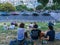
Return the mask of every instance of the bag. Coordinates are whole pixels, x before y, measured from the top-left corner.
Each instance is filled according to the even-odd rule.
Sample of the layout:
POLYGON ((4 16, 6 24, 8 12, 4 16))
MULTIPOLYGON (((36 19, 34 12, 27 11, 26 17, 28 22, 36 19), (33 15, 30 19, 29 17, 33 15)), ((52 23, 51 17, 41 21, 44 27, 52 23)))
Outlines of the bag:
POLYGON ((33 38, 37 38, 38 36, 38 31, 31 31, 31 37, 33 38))

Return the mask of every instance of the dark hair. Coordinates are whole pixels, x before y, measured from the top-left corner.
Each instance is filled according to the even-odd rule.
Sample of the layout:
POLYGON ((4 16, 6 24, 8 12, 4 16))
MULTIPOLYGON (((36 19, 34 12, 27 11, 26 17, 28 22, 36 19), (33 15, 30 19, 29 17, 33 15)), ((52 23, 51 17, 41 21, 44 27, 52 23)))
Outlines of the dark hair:
POLYGON ((24 28, 25 24, 23 23, 22 22, 19 26, 20 28, 24 28))
POLYGON ((32 26, 34 27, 32 28, 38 28, 38 25, 36 24, 32 26))
POLYGON ((36 22, 33 23, 36 24, 36 22))
POLYGON ((48 26, 50 30, 53 30, 53 26, 48 26))
POLYGON ((31 24, 33 24, 32 21, 31 24))

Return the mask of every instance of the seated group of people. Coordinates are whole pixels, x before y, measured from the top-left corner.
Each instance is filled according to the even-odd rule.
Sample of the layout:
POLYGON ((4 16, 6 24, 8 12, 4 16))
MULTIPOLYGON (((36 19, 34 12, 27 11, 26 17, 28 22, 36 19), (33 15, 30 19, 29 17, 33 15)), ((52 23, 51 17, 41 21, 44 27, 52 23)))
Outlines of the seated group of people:
POLYGON ((3 28, 4 30, 15 29, 15 28, 17 25, 17 23, 12 22, 9 27, 6 23, 4 23, 3 28))
MULTIPOLYGON (((38 39, 43 40, 43 39, 47 41, 54 41, 55 37, 55 32, 53 28, 54 27, 50 25, 48 26, 49 30, 45 33, 43 32, 39 29, 38 30, 38 26, 35 22, 30 33, 30 38, 33 42, 33 45, 36 45, 36 42, 38 39)), ((17 31, 17 40, 12 41, 10 41, 10 45, 16 45, 16 41, 18 42, 17 45, 29 45, 24 43, 24 42, 26 38, 28 38, 27 34, 28 36, 27 31, 26 33, 24 26, 26 25, 23 23, 22 22, 19 26, 19 27, 17 31)))

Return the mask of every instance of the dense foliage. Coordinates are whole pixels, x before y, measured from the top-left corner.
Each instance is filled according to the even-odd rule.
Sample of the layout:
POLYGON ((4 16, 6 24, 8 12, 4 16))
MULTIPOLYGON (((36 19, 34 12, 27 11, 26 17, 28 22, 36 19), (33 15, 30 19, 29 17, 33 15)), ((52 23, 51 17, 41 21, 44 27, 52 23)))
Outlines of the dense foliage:
POLYGON ((16 9, 13 5, 7 2, 7 3, 0 4, 0 11, 15 11, 16 9))
POLYGON ((57 3, 53 3, 55 4, 50 7, 45 7, 46 10, 50 10, 48 9, 55 10, 60 10, 60 5, 56 2, 57 3))
POLYGON ((43 6, 47 6, 45 5, 47 4, 49 0, 37 0, 38 2, 43 4, 43 6))
POLYGON ((28 10, 29 11, 33 11, 33 9, 31 8, 27 8, 27 6, 25 5, 19 5, 17 6, 16 7, 17 11, 28 10))
POLYGON ((53 0, 54 4, 55 2, 59 2, 57 3, 60 4, 60 0, 53 0))
POLYGON ((40 10, 43 9, 43 5, 38 5, 36 8, 36 10, 40 10))

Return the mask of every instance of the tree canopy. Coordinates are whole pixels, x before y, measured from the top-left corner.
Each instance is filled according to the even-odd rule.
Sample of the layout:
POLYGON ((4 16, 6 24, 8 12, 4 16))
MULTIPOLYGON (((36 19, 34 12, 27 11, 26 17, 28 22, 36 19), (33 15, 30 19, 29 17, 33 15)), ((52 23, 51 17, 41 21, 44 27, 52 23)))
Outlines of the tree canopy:
POLYGON ((43 5, 38 5, 36 8, 36 10, 40 10, 43 9, 43 5))
POLYGON ((7 2, 5 3, 0 4, 0 11, 15 11, 16 9, 13 5, 7 2))
POLYGON ((48 2, 50 0, 37 0, 38 2, 43 4, 44 7, 48 2))
POLYGON ((60 4, 60 0, 53 0, 54 4, 56 1, 59 5, 60 4))
POLYGON ((27 8, 27 6, 23 4, 24 5, 20 5, 16 6, 17 11, 28 10, 29 11, 33 11, 33 9, 31 8, 27 8))

